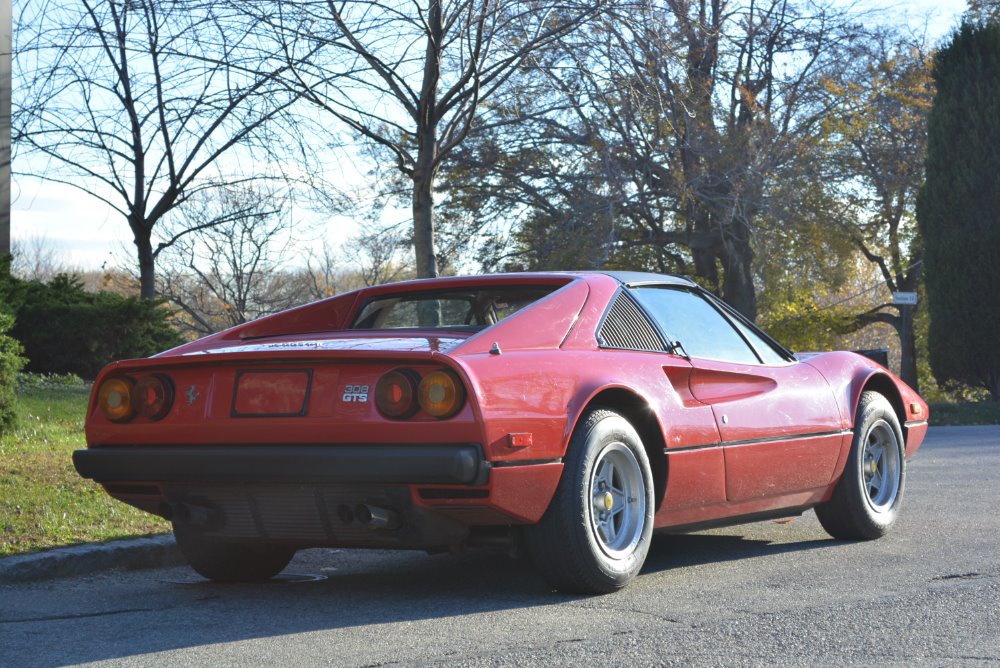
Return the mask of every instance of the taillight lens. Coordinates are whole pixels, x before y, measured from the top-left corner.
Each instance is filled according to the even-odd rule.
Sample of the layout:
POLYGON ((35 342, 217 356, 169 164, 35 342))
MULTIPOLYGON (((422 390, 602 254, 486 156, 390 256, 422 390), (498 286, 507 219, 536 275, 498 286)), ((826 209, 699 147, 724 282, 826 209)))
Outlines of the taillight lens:
POLYGON ((404 419, 410 417, 416 413, 419 407, 417 400, 417 389, 420 378, 414 371, 407 369, 396 369, 383 375, 376 384, 375 393, 376 406, 381 414, 392 419, 404 419))
POLYGON ((427 413, 437 418, 445 419, 454 415, 463 407, 465 399, 465 391, 461 382, 453 372, 446 370, 437 370, 429 373, 421 380, 418 389, 418 400, 421 408, 427 413))
POLYGON ((150 375, 139 380, 134 389, 134 404, 139 415, 152 420, 159 420, 167 414, 172 406, 174 394, 172 384, 167 377, 159 375, 150 375))
POLYGON ((133 405, 133 393, 134 383, 128 378, 112 378, 104 382, 100 387, 98 394, 98 406, 107 419, 116 422, 121 422, 131 419, 135 413, 133 405))

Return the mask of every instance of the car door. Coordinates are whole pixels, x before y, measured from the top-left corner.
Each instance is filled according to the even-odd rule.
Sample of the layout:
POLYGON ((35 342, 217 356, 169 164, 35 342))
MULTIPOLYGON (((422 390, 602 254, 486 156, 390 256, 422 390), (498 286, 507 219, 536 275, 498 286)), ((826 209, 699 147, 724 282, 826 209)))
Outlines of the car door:
POLYGON ((721 438, 724 456, 727 501, 736 502, 806 492, 826 486, 830 482, 847 433, 833 393, 824 378, 812 367, 795 361, 753 328, 699 290, 676 286, 639 286, 631 292, 660 327, 677 352, 689 358, 693 368, 689 380, 691 393, 698 401, 711 406, 721 438))

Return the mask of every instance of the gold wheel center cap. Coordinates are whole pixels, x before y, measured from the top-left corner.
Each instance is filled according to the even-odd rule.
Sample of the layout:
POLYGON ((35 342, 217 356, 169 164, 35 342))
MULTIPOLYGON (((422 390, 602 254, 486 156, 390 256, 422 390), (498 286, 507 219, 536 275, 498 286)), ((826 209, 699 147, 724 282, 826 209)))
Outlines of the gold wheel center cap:
POLYGON ((606 492, 604 498, 604 504, 607 511, 611 511, 614 505, 614 500, 612 495, 610 492, 606 492))

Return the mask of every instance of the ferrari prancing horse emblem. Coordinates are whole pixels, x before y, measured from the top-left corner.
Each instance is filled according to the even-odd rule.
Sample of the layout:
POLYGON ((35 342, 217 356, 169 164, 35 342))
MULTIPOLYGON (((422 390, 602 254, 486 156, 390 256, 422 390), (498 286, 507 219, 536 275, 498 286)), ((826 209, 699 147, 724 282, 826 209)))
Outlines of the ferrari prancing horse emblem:
POLYGON ((187 399, 187 405, 191 406, 196 400, 200 395, 197 389, 196 385, 192 384, 187 391, 185 395, 187 399))

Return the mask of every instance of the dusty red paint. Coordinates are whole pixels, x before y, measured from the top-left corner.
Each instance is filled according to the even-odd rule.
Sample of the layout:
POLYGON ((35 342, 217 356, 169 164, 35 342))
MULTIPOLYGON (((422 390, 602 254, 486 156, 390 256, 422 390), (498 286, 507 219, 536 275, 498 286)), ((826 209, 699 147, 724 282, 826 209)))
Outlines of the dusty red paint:
MULTIPOLYGON (((479 444, 491 468, 486 484, 475 486, 475 495, 435 498, 435 485, 411 485, 413 504, 454 521, 487 525, 536 522, 543 515, 558 484, 564 454, 578 419, 607 390, 631 393, 659 431, 663 445, 645 444, 666 463, 665 490, 655 516, 656 527, 695 525, 731 517, 811 505, 828 498, 844 467, 859 394, 876 379, 897 394, 889 399, 902 408, 910 457, 926 434, 927 405, 911 389, 878 365, 850 353, 821 354, 780 365, 746 365, 685 358, 668 353, 601 349, 594 334, 621 283, 607 274, 574 274, 528 274, 439 279, 372 288, 334 297, 217 334, 148 359, 114 363, 101 372, 94 389, 107 377, 164 374, 172 380, 176 396, 172 410, 159 422, 138 417, 123 425, 106 420, 91 400, 86 426, 88 447, 179 445, 479 444), (481 285, 557 285, 557 292, 477 333, 428 331, 363 332, 342 330, 369 298, 401 291, 481 285), (469 397, 459 414, 442 421, 420 412, 406 420, 386 419, 377 412, 372 395, 380 375, 400 366, 422 373, 444 366, 457 372, 469 397)), ((147 508, 156 508, 156 498, 135 499, 120 491, 114 495, 147 508)), ((163 481, 143 481, 147 495, 163 481)))

